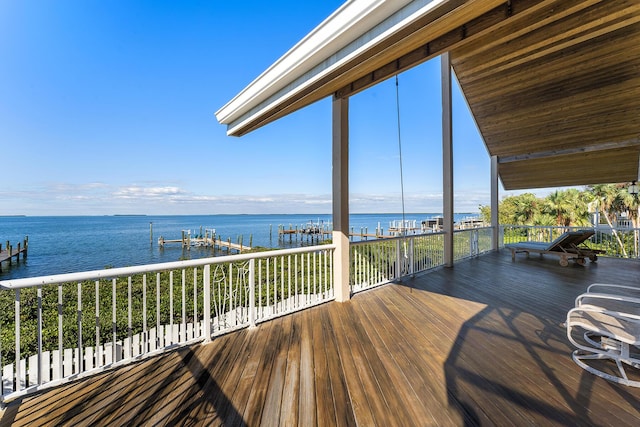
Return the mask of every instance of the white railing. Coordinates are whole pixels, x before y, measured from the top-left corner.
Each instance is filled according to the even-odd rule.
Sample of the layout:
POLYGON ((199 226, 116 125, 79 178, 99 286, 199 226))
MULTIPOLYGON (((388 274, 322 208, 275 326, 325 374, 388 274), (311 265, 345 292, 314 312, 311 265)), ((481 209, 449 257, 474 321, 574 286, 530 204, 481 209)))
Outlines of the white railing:
POLYGON ((482 254, 491 250, 492 246, 492 227, 481 227, 472 229, 458 230, 454 230, 454 261, 457 261, 482 254))
POLYGON ((7 308, 0 313, 2 338, 2 399, 6 401, 27 393, 116 366, 176 347, 210 339, 214 336, 334 299, 333 272, 334 245, 318 246, 122 268, 4 281, 0 282, 0 299, 7 308))
POLYGON ((577 230, 587 228, 594 228, 595 234, 585 243, 594 249, 605 250, 604 256, 632 258, 640 258, 639 244, 640 238, 640 229, 623 227, 613 228, 604 225, 600 225, 596 228, 590 227, 569 227, 547 226, 501 225, 502 242, 501 246, 510 243, 515 243, 521 241, 529 241, 550 242, 566 231, 577 230))
POLYGON ((430 269, 444 264, 443 258, 444 234, 440 232, 401 237, 355 242, 350 244, 350 285, 352 292, 357 292, 383 284, 402 277, 430 269))

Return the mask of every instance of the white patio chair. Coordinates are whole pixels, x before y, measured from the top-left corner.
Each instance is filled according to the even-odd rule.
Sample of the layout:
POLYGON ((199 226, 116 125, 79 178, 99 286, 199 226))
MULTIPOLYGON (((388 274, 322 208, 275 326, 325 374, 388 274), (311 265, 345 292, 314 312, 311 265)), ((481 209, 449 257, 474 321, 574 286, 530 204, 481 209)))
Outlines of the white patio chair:
POLYGON ((581 367, 591 373, 613 382, 635 387, 640 387, 640 381, 629 378, 623 365, 627 365, 635 369, 640 369, 640 355, 638 346, 640 346, 640 298, 634 298, 623 295, 596 293, 586 293, 579 296, 576 300, 576 307, 568 311, 566 324, 568 340, 577 347, 572 356, 574 361, 581 367), (587 363, 591 360, 608 360, 615 361, 619 375, 610 374, 587 363), (582 332, 582 340, 578 340, 579 332, 582 332))
POLYGON ((617 284, 603 283, 592 283, 587 289, 587 293, 602 293, 620 295, 624 295, 635 298, 640 298, 640 287, 636 286, 621 285, 617 284))

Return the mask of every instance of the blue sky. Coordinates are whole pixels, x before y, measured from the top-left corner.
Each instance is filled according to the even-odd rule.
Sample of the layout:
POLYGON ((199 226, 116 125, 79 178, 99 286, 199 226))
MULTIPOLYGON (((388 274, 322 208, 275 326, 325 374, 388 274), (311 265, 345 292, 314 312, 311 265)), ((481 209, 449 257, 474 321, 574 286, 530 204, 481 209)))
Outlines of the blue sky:
MULTIPOLYGON (((331 106, 328 98, 241 138, 227 137, 225 127, 217 123, 213 114, 341 4, 339 0, 261 2, 182 1, 2 0, 0 10, 0 215, 208 214, 227 213, 329 213, 331 209, 331 106)), ((352 98, 350 105, 350 196, 352 212, 401 212, 400 181, 394 79, 389 80, 352 98)), ((440 212, 442 189, 439 62, 437 58, 399 76, 405 204, 407 212, 440 212)), ((454 94, 455 211, 476 212, 479 204, 489 204, 489 158, 464 101, 456 87, 454 94)))

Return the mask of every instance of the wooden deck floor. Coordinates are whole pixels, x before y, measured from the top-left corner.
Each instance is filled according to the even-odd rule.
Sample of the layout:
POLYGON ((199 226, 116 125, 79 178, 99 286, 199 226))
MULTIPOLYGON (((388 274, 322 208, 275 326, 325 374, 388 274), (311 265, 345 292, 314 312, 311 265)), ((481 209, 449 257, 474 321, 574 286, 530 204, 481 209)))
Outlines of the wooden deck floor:
POLYGON ((640 390, 613 384, 587 373, 573 363, 562 322, 575 297, 593 282, 640 283, 640 262, 602 258, 596 265, 560 267, 556 258, 520 257, 513 263, 508 253, 495 253, 458 264, 452 269, 441 269, 400 284, 387 285, 355 296, 350 302, 327 304, 265 323, 252 330, 243 330, 220 337, 208 344, 186 348, 13 402, 4 410, 1 425, 321 425, 370 426, 451 425, 637 425, 640 414, 640 390))

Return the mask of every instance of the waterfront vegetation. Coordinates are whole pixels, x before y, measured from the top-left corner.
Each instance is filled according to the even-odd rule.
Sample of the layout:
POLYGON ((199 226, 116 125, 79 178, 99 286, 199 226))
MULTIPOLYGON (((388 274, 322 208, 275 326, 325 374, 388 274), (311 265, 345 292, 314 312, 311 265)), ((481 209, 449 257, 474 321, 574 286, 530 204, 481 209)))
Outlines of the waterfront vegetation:
MULTIPOLYGON (((204 302, 202 268, 189 268, 148 274, 137 274, 132 276, 42 287, 41 301, 42 311, 42 351, 56 350, 59 346, 59 319, 62 318, 62 348, 78 348, 80 336, 84 348, 124 339, 159 325, 196 323, 202 321, 204 302)), ((273 306, 292 296, 330 292, 332 285, 330 257, 313 253, 297 254, 255 260, 255 276, 254 301, 256 308, 273 306)), ((250 260, 211 264, 209 281, 211 292, 211 317, 222 316, 239 307, 246 311, 249 305, 250 291, 249 278, 250 260)), ((37 353, 37 342, 39 298, 36 287, 20 289, 20 347, 22 358, 37 353)), ((2 364, 12 363, 15 358, 15 312, 16 290, 0 290, 0 315, 2 364)))
MULTIPOLYGON (((530 192, 519 195, 506 197, 499 203, 499 224, 505 225, 558 226, 564 227, 573 226, 591 226, 593 217, 600 221, 612 227, 622 218, 628 219, 633 228, 640 228, 639 222, 640 204, 638 195, 630 194, 627 190, 629 184, 600 184, 586 187, 582 190, 574 189, 558 190, 541 199, 530 192)), ((486 223, 490 223, 491 211, 490 206, 480 206, 481 217, 486 223)))
MULTIPOLYGON (((499 224, 505 225, 503 242, 509 243, 527 240, 550 242, 565 231, 574 228, 598 226, 598 234, 585 243, 588 247, 605 251, 605 255, 637 258, 639 254, 640 236, 640 199, 637 194, 628 193, 629 183, 622 184, 603 184, 588 186, 581 190, 576 189, 558 190, 542 199, 530 193, 507 197, 499 203, 499 224)), ((480 206, 481 217, 485 221, 490 222, 491 211, 489 206, 480 206)))

